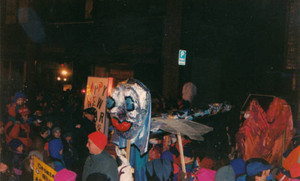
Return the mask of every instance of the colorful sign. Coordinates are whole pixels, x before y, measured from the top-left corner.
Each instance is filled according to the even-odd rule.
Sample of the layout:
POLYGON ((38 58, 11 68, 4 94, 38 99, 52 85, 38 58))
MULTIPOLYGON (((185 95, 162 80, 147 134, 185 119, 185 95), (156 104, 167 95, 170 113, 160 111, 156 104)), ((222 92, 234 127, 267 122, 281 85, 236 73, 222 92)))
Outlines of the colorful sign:
POLYGON ((33 174, 34 181, 54 181, 54 176, 56 175, 56 171, 46 164, 37 158, 38 157, 33 156, 34 167, 33 168, 34 173, 33 174))
POLYGON ((113 78, 106 78, 92 77, 88 77, 87 83, 86 92, 84 103, 84 109, 86 109, 92 107, 96 108, 97 112, 96 123, 96 130, 101 132, 107 135, 108 133, 109 122, 106 118, 106 99, 108 95, 108 94, 112 88, 113 80, 113 78))

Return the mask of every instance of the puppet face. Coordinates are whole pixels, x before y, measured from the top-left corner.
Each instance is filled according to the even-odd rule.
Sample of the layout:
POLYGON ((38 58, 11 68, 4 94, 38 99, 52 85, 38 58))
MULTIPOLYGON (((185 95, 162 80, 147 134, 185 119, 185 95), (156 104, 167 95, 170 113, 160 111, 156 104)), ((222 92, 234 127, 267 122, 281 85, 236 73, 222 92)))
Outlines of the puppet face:
POLYGON ((131 82, 123 82, 118 85, 112 92, 111 96, 107 98, 107 104, 108 112, 110 113, 111 119, 112 124, 117 131, 120 136, 127 139, 130 138, 134 138, 140 131, 143 127, 145 123, 146 115, 147 117, 150 95, 150 94, 147 88, 136 80, 135 79, 133 83, 131 78, 131 82))

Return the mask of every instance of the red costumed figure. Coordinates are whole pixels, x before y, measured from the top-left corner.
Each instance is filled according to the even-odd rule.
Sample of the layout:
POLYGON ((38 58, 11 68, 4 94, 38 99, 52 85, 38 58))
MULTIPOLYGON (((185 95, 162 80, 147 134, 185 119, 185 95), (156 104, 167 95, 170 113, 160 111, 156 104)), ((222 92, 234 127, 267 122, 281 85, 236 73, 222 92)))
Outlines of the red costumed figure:
POLYGON ((282 148, 284 146, 285 150, 286 150, 291 140, 292 136, 291 132, 293 128, 292 113, 290 107, 285 100, 275 97, 273 101, 271 102, 267 113, 262 109, 257 100, 252 100, 248 109, 245 114, 246 119, 236 136, 237 148, 242 154, 245 161, 251 158, 257 157, 258 158, 262 158, 266 160, 271 164, 276 164, 277 166, 281 162, 282 148), (283 145, 283 136, 284 135, 286 136, 285 145, 283 145))

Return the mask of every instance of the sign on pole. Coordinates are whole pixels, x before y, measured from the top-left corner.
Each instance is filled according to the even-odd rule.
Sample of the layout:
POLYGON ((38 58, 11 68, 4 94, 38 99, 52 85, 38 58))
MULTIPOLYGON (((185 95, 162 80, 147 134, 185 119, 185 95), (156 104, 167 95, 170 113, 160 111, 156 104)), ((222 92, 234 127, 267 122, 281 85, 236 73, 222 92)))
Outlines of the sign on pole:
POLYGON ((180 65, 185 65, 186 63, 186 50, 179 50, 178 63, 180 65))
POLYGON ((84 109, 88 109, 86 108, 92 107, 96 108, 97 112, 96 125, 96 130, 108 135, 108 130, 109 122, 107 118, 106 120, 106 99, 109 93, 112 89, 113 83, 113 78, 108 78, 92 77, 88 77, 87 83, 86 92, 84 103, 84 109))

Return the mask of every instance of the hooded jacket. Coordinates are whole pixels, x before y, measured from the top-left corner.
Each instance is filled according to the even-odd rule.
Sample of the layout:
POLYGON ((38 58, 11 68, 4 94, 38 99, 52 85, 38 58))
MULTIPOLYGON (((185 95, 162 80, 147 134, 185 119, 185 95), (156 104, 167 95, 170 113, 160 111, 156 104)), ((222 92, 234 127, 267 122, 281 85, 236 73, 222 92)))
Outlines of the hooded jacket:
POLYGON ((48 146, 49 150, 50 158, 51 158, 55 165, 55 170, 58 171, 63 170, 61 169, 65 168, 65 164, 63 160, 63 155, 60 154, 60 152, 63 148, 63 144, 61 140, 59 139, 52 139, 49 143, 49 148, 48 146))

